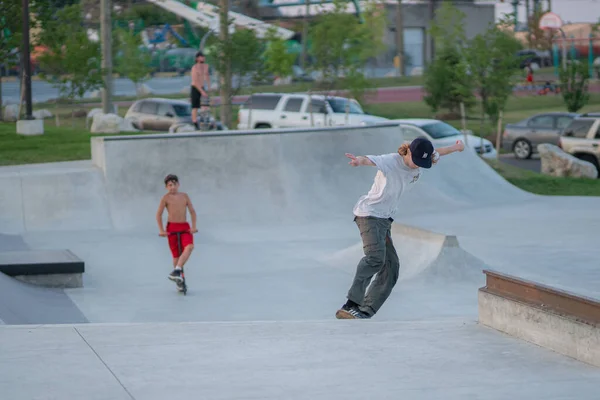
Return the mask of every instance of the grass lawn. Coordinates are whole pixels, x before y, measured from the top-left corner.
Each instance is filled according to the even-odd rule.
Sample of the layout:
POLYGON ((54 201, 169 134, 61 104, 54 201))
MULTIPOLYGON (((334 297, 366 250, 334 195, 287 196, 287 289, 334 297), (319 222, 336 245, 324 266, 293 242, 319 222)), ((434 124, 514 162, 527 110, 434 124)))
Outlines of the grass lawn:
POLYGON ((16 134, 16 123, 0 123, 0 165, 10 165, 91 159, 90 137, 102 135, 94 135, 85 129, 85 118, 73 119, 73 126, 70 120, 63 120, 60 127, 55 126, 54 120, 50 119, 45 120, 45 134, 38 136, 24 136, 16 134))
MULTIPOLYGON (((538 113, 554 111, 564 111, 566 110, 562 96, 551 95, 549 96, 513 97, 510 98, 503 116, 503 124, 514 123, 538 113)), ((366 112, 376 115, 391 119, 404 118, 435 118, 430 109, 422 102, 406 102, 402 103, 368 104, 362 105, 366 112)), ((479 111, 479 102, 473 109, 467 112, 466 128, 471 130, 476 135, 482 135, 495 143, 496 133, 496 127, 486 121, 482 132, 479 111)), ((593 111, 600 112, 600 94, 596 93, 591 93, 588 105, 578 111, 581 113, 593 111)), ((462 129, 462 123, 460 119, 455 120, 447 120, 445 121, 459 129, 462 129)))
POLYGON ((566 178, 546 176, 535 172, 519 168, 494 160, 484 159, 491 167, 508 181, 514 185, 526 191, 537 194, 544 195, 567 196, 600 196, 600 179, 578 178, 566 178))

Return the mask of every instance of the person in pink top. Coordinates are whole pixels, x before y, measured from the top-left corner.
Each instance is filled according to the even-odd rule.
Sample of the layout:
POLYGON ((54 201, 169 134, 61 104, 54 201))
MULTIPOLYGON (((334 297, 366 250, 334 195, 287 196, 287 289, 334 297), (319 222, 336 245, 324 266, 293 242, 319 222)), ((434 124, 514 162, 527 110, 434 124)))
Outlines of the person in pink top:
POLYGON ((210 80, 209 65, 205 63, 205 58, 202 52, 198 51, 196 54, 196 61, 191 70, 191 96, 192 116, 192 120, 195 125, 197 125, 197 116, 198 110, 201 106, 201 100, 202 96, 209 97, 205 91, 204 87, 210 87, 210 80))

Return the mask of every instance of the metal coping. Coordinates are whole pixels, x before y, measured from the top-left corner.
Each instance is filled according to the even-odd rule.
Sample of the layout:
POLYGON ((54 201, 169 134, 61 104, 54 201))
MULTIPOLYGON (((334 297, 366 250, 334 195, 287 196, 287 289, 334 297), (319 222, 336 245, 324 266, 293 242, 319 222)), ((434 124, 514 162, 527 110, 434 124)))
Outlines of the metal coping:
POLYGON ((558 289, 553 288, 549 286, 493 271, 487 270, 482 270, 486 277, 486 286, 479 289, 479 290, 524 303, 540 309, 552 312, 571 319, 594 326, 600 327, 600 302, 594 299, 558 289))
POLYGON ((98 138, 107 141, 133 140, 163 139, 168 138, 172 139, 198 137, 212 137, 225 136, 229 137, 236 136, 254 136, 301 133, 308 133, 328 131, 353 130, 390 127, 398 127, 401 123, 379 123, 374 125, 356 126, 345 126, 302 128, 273 129, 257 130, 241 130, 215 131, 220 133, 215 133, 208 131, 203 132, 199 131, 186 133, 169 133, 159 134, 137 135, 103 136, 92 137, 92 139, 98 138))

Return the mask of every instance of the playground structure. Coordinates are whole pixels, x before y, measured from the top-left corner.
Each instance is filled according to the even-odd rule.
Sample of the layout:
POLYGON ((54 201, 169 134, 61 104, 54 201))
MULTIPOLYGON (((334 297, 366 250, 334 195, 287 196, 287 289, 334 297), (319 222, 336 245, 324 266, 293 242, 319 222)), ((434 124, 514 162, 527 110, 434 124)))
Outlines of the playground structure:
MULTIPOLYGON (((200 48, 203 48, 206 38, 212 33, 218 33, 220 25, 220 17, 218 7, 207 3, 191 1, 189 6, 177 0, 147 0, 150 2, 164 9, 173 13, 191 23, 208 29, 209 33, 204 36, 200 44, 200 48)), ((259 38, 264 38, 270 29, 274 29, 276 36, 288 40, 292 38, 296 33, 292 31, 239 13, 229 11, 228 18, 233 22, 229 29, 231 33, 235 30, 234 25, 255 31, 259 38)))
MULTIPOLYGON (((600 58, 600 37, 596 37, 591 33, 585 38, 576 38, 572 36, 568 38, 563 29, 563 22, 559 15, 552 12, 548 12, 540 18, 539 25, 540 29, 552 32, 554 36, 556 32, 560 32, 560 37, 552 37, 552 47, 553 63, 555 70, 555 75, 559 76, 559 66, 562 62, 563 69, 567 63, 570 54, 571 60, 578 60, 587 58, 590 78, 594 76, 594 71, 595 57, 600 58), (562 49, 562 57, 558 51, 562 49)), ((600 71, 597 71, 598 77, 600 80, 600 71)))

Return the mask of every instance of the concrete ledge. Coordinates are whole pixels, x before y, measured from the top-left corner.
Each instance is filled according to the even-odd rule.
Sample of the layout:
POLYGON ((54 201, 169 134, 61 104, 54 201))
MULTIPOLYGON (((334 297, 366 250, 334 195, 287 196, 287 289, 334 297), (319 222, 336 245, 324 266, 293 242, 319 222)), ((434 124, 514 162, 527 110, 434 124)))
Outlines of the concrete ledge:
POLYGON ((552 308, 532 304, 500 293, 496 293, 484 287, 479 290, 478 295, 479 321, 480 323, 515 337, 552 350, 556 352, 589 364, 600 367, 600 324, 571 315, 559 312, 552 308))
POLYGON ((19 275, 13 276, 16 280, 40 286, 54 288, 79 288, 83 287, 83 275, 80 273, 64 273, 62 274, 52 274, 30 275, 19 275))
POLYGON ((44 135, 44 123, 43 119, 35 119, 33 120, 18 120, 16 126, 17 134, 28 136, 40 135, 44 135))
POLYGON ((82 275, 85 270, 85 263, 68 250, 58 250, 50 251, 44 250, 34 251, 28 250, 26 251, 18 251, 0 252, 0 272, 25 282, 48 287, 66 287, 71 288, 78 287, 82 287, 83 283, 82 275))

